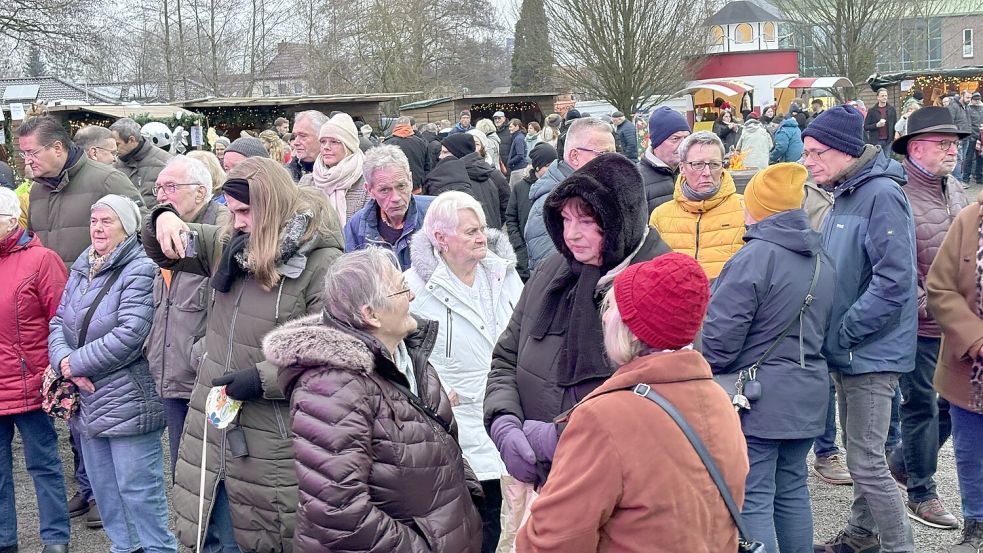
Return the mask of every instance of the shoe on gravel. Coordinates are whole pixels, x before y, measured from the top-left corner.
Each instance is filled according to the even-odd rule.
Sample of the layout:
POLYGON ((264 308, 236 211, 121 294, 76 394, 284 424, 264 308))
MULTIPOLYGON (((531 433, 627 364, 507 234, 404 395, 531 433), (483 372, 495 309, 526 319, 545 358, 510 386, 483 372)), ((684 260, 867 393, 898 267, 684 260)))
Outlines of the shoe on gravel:
POLYGON ((89 510, 89 502, 83 497, 81 493, 77 493, 67 502, 70 519, 86 514, 89 510))
POLYGON ((814 553, 880 553, 880 543, 877 534, 869 534, 865 536, 858 536, 843 530, 832 539, 823 544, 814 544, 814 553))
POLYGON ((816 476, 827 483, 835 485, 853 485, 852 478, 846 466, 842 455, 838 453, 828 456, 817 456, 813 465, 813 471, 816 476))
POLYGON ((102 528, 103 525, 99 511, 95 501, 89 501, 89 509, 86 515, 85 524, 87 528, 94 529, 102 528))
POLYGON ((949 553, 983 553, 983 520, 965 519, 961 541, 948 550, 949 553))
POLYGON ((906 501, 906 508, 908 517, 917 522, 933 528, 946 529, 957 529, 959 526, 957 518, 951 513, 946 508, 940 499, 936 498, 920 502, 906 501))

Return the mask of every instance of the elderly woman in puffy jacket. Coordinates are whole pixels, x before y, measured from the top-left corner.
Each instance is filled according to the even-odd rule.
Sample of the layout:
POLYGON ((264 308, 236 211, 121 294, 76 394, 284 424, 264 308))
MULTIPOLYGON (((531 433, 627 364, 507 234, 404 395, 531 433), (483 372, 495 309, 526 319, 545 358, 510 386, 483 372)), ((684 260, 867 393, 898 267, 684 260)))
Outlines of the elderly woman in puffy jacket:
POLYGON ((50 417, 42 411, 41 382, 43 373, 48 364, 48 323, 55 314, 67 277, 64 264, 56 253, 42 246, 38 238, 18 225, 21 210, 19 199, 13 190, 0 187, 0 274, 4 283, 0 288, 0 403, 0 510, 7 515, 0 520, 0 552, 17 550, 17 524, 12 468, 12 443, 15 427, 21 433, 27 470, 33 480, 40 518, 40 537, 44 544, 43 553, 66 552, 69 539, 69 521, 61 461, 58 454, 58 438, 50 417))
POLYGON ((106 195, 91 206, 90 245, 72 266, 67 284, 55 317, 50 322, 49 351, 50 365, 77 383, 82 393, 78 425, 87 471, 113 553, 121 553, 140 548, 148 552, 176 552, 176 541, 168 526, 168 508, 164 484, 163 450, 161 440, 164 424, 163 408, 141 348, 150 331, 154 308, 152 289, 157 268, 146 255, 137 235, 141 212, 133 201, 118 195, 106 195))
POLYGON ((742 411, 742 428, 746 439, 750 464, 743 514, 752 538, 763 543, 768 552, 812 552, 813 527, 805 460, 815 438, 824 432, 829 389, 827 363, 820 351, 830 317, 835 287, 835 274, 831 260, 822 248, 820 234, 811 229, 806 213, 800 208, 807 171, 800 163, 782 163, 756 173, 745 190, 746 245, 727 262, 714 285, 702 336, 702 352, 715 373, 722 375, 729 390, 741 375, 746 379, 753 378, 746 369, 760 363, 753 377, 761 388, 760 399, 752 399, 750 411, 742 411))
POLYGON ((485 498, 477 503, 483 522, 483 552, 494 552, 500 537, 500 518, 503 494, 500 479, 507 473, 498 452, 484 428, 482 418, 484 394, 494 346, 509 320, 522 290, 522 282, 515 268, 515 256, 507 237, 499 230, 486 228, 482 206, 470 196, 462 192, 451 191, 438 196, 431 205, 424 220, 423 229, 414 236, 411 246, 412 268, 405 273, 407 282, 415 297, 410 307, 415 315, 439 322, 437 340, 430 358, 450 399, 459 428, 459 439, 465 458, 482 483, 485 498))
POLYGON ((294 549, 298 553, 332 551, 406 553, 448 552, 479 553, 481 540, 480 520, 470 495, 465 462, 456 442, 452 407, 429 360, 436 340, 436 322, 415 319, 409 312, 413 294, 399 270, 392 252, 372 246, 340 257, 326 272, 322 313, 291 322, 266 336, 263 350, 268 360, 278 367, 278 381, 291 402, 291 427, 299 492, 294 549))

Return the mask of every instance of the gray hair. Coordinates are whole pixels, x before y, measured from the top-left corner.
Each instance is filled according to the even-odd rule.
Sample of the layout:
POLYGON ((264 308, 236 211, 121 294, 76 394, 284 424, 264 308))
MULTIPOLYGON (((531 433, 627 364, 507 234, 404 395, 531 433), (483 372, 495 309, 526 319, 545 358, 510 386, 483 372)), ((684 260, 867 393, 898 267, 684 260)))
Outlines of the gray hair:
POLYGON ((213 179, 211 173, 205 163, 195 158, 184 155, 176 155, 166 162, 165 168, 169 168, 173 166, 179 166, 183 168, 185 176, 189 184, 193 183, 206 188, 206 201, 212 197, 213 179))
POLYGON ((571 124, 566 136, 564 147, 564 151, 569 151, 575 148, 579 147, 588 142, 593 135, 612 135, 612 130, 611 125, 600 119, 592 117, 583 117, 575 120, 571 124))
POLYGON ((322 125, 328 121, 328 116, 321 112, 316 110, 307 110, 296 113, 294 118, 295 124, 305 119, 309 120, 314 125, 315 129, 320 129, 322 125))
POLYGON ((604 346, 607 354, 615 366, 622 366, 637 357, 644 349, 644 345, 631 331, 624 322, 616 303, 614 287, 611 287, 605 295, 601 311, 607 317, 602 321, 604 346))
POLYGON ((122 141, 126 142, 131 138, 135 138, 139 139, 141 136, 141 128, 139 124, 132 119, 123 117, 119 119, 110 126, 109 129, 117 133, 122 141))
POLYGON ((698 131, 687 136, 680 144, 677 151, 682 161, 686 161, 688 152, 694 145, 716 146, 720 149, 722 159, 726 154, 725 147, 718 135, 710 131, 698 131))
POLYGON ((362 316, 361 310, 365 305, 374 310, 386 309, 390 304, 391 298, 387 297, 394 292, 393 286, 401 277, 398 260, 393 252, 387 249, 375 246, 367 246, 366 248, 342 255, 327 269, 324 280, 323 304, 325 313, 344 324, 360 330, 367 330, 368 325, 362 316))
POLYGON ((93 147, 101 146, 101 142, 107 140, 113 140, 113 135, 111 129, 98 125, 88 125, 75 132, 74 141, 78 146, 84 150, 93 147))
POLYGON ((437 247, 436 233, 440 232, 444 234, 456 235, 459 222, 459 211, 463 209, 470 209, 474 211, 481 225, 486 227, 486 219, 480 203, 468 194, 458 191, 447 191, 436 197, 432 202, 426 213, 423 224, 423 231, 433 246, 437 247))
POLYGON ((400 125, 404 124, 411 125, 413 124, 412 118, 408 116, 401 116, 396 119, 395 124, 396 125, 400 125))
POLYGON ((403 151, 397 146, 383 144, 368 150, 365 156, 362 168, 363 177, 367 188, 374 188, 374 174, 380 170, 385 169, 401 171, 407 179, 412 179, 412 175, 407 157, 403 151))
POLYGON ((16 220, 20 218, 22 214, 19 198, 13 190, 5 187, 0 187, 0 214, 9 216, 16 220))
POLYGON ((433 123, 427 123, 422 126, 421 132, 430 132, 436 135, 439 131, 437 124, 433 123))

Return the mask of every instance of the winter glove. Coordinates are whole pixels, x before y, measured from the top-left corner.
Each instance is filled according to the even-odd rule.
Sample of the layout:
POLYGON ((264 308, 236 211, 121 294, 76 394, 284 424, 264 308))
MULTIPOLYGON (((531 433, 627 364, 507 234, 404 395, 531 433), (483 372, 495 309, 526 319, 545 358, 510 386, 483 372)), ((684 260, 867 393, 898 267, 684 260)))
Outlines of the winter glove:
POLYGON ((212 386, 226 386, 226 394, 231 398, 236 400, 245 401, 261 398, 263 393, 262 386, 257 367, 249 367, 251 368, 242 369, 227 373, 212 380, 212 386))
POLYGON ((490 436, 499 451, 506 466, 508 473, 518 480, 527 483, 533 483, 537 480, 536 456, 522 429, 518 418, 512 415, 503 415, 498 417, 492 422, 490 436))
POLYGON ((557 444, 558 438, 556 425, 551 422, 547 422, 531 420, 527 420, 523 422, 522 430, 536 456, 537 460, 551 463, 557 444))

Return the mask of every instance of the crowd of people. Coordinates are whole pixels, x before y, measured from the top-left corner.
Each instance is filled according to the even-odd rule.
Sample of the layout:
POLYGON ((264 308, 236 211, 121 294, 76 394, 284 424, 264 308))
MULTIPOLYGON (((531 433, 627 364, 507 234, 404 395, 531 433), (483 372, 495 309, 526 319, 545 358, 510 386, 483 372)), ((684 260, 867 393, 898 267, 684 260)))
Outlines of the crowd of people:
POLYGON ((70 134, 50 116, 31 117, 16 129, 29 182, 27 195, 0 186, 0 275, 12 284, 0 293, 0 459, 0 553, 17 551, 11 445, 15 427, 24 437, 24 457, 35 487, 44 553, 68 552, 71 517, 104 529, 113 553, 347 551, 507 553, 512 552, 721 552, 752 543, 769 553, 915 553, 911 522, 962 531, 951 553, 983 552, 983 263, 983 197, 970 202, 955 171, 976 141, 949 105, 906 108, 900 120, 885 96, 865 114, 851 104, 792 111, 783 120, 770 105, 748 113, 743 128, 726 108, 711 131, 694 132, 684 115, 661 107, 648 117, 648 140, 640 152, 634 123, 617 111, 608 121, 570 111, 527 122, 496 111, 489 120, 423 123, 401 116, 383 141, 344 112, 301 111, 257 134, 216 140, 212 148, 174 156, 154 146, 130 118, 70 134), (832 485, 852 483, 854 500, 839 532, 816 544, 808 486, 810 449, 815 476, 832 485), (951 437, 959 480, 962 521, 939 499, 935 482, 939 450, 951 437), (67 497, 54 417, 68 421, 78 493, 67 497), (753 150, 760 167, 741 193, 727 166, 730 148, 753 150))

